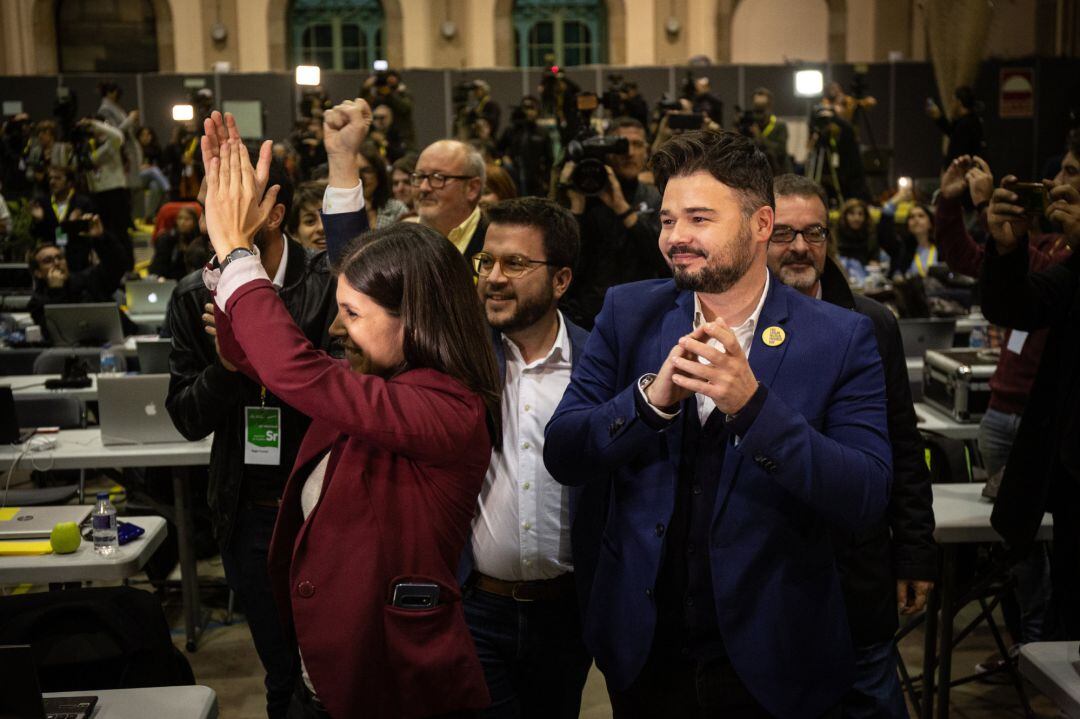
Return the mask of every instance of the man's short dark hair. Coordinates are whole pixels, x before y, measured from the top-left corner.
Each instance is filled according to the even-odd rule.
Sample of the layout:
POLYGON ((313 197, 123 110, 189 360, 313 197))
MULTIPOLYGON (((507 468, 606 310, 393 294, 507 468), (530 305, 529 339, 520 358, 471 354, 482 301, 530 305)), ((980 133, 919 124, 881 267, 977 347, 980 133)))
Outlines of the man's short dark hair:
POLYGON ((541 232, 547 261, 553 263, 552 268, 568 267, 573 268, 576 264, 579 252, 580 238, 578 223, 569 210, 548 199, 529 196, 504 200, 487 208, 488 223, 535 228, 541 232))
POLYGON ((631 128, 640 130, 646 132, 644 125, 640 121, 635 118, 624 116, 613 119, 607 131, 606 135, 614 135, 617 130, 627 128, 631 128))
POLYGON ((773 183, 774 198, 790 196, 809 198, 814 197, 820 199, 824 208, 828 212, 828 204, 827 193, 821 185, 808 177, 790 173, 776 176, 773 183))
POLYGON ((280 189, 275 204, 280 204, 284 206, 284 218, 288 218, 291 212, 293 199, 294 188, 291 180, 281 161, 275 158, 270 165, 268 176, 267 190, 275 184, 280 185, 280 189))
POLYGON ((770 104, 773 100, 773 95, 772 91, 767 88, 763 87, 757 87, 752 93, 751 97, 759 95, 765 96, 770 104))
POLYGON ((700 172, 707 172, 715 179, 733 189, 740 197, 744 215, 748 217, 763 206, 774 207, 773 178, 768 159, 751 139, 735 132, 704 130, 683 133, 673 137, 662 145, 653 156, 650 163, 658 189, 663 193, 669 178, 687 176, 700 172))

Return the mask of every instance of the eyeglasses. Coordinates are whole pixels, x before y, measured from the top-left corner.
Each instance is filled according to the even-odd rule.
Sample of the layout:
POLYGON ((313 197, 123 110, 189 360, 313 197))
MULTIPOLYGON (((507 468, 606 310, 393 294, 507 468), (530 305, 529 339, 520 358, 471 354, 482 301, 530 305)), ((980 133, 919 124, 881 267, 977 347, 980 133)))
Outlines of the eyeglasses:
POLYGON ((497 257, 485 252, 481 252, 472 256, 471 261, 475 273, 485 277, 490 275, 497 262, 500 266, 503 275, 509 278, 518 278, 531 271, 540 265, 558 266, 557 264, 549 261, 531 259, 520 255, 510 255, 502 257, 497 257))
POLYGON ((439 173, 438 172, 429 174, 413 172, 410 176, 410 184, 415 187, 420 187, 426 179, 434 190, 443 188, 449 179, 458 179, 462 180, 471 179, 476 176, 470 175, 454 175, 439 173))
POLYGON ((787 244, 793 242, 797 235, 801 234, 807 243, 818 245, 823 243, 829 238, 829 228, 819 225, 814 225, 801 229, 797 229, 784 225, 775 226, 771 237, 771 241, 779 244, 787 244))

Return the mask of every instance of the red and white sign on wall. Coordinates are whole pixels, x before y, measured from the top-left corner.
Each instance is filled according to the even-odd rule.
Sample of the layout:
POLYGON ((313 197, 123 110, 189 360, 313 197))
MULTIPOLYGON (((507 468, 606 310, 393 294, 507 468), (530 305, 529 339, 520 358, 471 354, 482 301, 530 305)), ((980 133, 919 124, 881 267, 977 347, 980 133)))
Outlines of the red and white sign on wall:
POLYGON ((1032 118, 1034 114, 1034 70, 1030 68, 1002 68, 1000 72, 1000 84, 999 113, 1001 118, 1032 118))

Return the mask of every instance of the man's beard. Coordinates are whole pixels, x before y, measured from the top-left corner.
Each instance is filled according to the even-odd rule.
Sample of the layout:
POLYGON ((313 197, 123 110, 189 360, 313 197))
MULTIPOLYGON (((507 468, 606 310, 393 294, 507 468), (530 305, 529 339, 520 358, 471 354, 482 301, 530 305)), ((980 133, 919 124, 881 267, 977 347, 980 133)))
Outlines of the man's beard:
POLYGON ((777 273, 783 283, 801 292, 805 292, 813 288, 820 279, 821 273, 809 252, 800 253, 789 249, 781 258, 777 273), (797 270, 788 266, 797 263, 806 263, 810 271, 806 271, 801 268, 797 270))
MULTIPOLYGON (((493 318, 488 314, 489 324, 495 329, 505 333, 512 333, 522 330, 535 324, 549 311, 553 304, 553 292, 549 286, 544 295, 533 298, 527 300, 516 294, 509 298, 516 300, 516 307, 514 312, 508 317, 493 318)), ((485 296, 485 305, 488 298, 485 296)), ((492 292, 498 296, 498 292, 492 292)))
POLYGON ((743 222, 739 232, 730 248, 730 254, 721 249, 714 259, 702 251, 686 248, 672 248, 669 252, 669 260, 676 253, 696 253, 706 259, 706 267, 695 272, 672 265, 676 288, 709 294, 720 294, 726 292, 746 274, 753 262, 752 241, 752 234, 747 223, 743 222))

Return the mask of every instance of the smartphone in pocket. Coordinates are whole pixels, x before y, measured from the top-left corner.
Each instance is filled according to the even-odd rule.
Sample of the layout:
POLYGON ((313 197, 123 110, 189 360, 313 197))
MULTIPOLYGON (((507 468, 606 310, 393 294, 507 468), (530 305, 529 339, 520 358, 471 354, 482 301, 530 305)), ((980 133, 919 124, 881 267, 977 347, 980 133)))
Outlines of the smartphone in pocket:
POLYGON ((414 611, 422 611, 432 609, 439 604, 440 589, 438 585, 431 583, 398 583, 394 587, 392 606, 402 609, 414 611))

